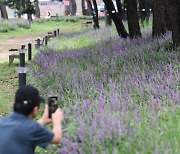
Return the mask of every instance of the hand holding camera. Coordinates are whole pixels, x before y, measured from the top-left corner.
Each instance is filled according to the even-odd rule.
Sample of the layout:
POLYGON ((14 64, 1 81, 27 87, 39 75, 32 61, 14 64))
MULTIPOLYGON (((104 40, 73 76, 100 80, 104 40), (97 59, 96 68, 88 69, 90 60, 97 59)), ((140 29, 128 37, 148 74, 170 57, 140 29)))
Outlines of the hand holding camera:
POLYGON ((52 118, 52 114, 57 110, 58 106, 58 97, 54 96, 50 96, 52 97, 48 97, 48 101, 49 111, 49 118, 52 118))

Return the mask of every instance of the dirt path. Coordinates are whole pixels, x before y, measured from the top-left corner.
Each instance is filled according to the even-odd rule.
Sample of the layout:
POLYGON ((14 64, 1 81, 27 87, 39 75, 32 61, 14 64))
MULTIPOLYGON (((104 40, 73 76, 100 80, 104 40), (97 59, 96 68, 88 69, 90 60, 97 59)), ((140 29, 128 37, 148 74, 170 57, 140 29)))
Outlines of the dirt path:
POLYGON ((4 42, 0 42, 0 63, 2 63, 6 61, 8 61, 9 53, 9 49, 14 48, 15 48, 19 49, 22 44, 23 44, 27 45, 30 40, 34 46, 35 42, 35 40, 40 36, 20 36, 18 37, 12 38, 8 40, 7 40, 4 42))
MULTIPOLYGON (((41 35, 25 36, 20 36, 13 38, 10 39, 3 42, 0 42, 0 63, 2 63, 8 61, 9 55, 9 49, 14 48, 15 48, 19 49, 22 44, 23 44, 27 45, 29 41, 31 41, 34 49, 35 39, 36 41, 37 37, 41 37, 42 38, 45 34, 43 35, 39 36, 41 35)), ((60 33, 65 33, 74 31, 81 28, 80 26, 76 26, 69 29, 66 29, 60 30, 60 33)))

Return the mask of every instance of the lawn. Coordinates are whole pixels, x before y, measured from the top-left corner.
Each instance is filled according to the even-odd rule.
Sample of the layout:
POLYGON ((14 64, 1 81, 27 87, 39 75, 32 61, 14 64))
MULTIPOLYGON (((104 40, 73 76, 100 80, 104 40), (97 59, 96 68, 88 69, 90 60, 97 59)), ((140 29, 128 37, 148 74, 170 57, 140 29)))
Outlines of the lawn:
MULTIPOLYGON (((81 30, 81 21, 84 18, 60 17, 59 20, 53 19, 38 19, 33 21, 30 26, 28 21, 24 19, 17 19, 1 20, 0 23, 0 41, 4 41, 10 38, 20 36, 27 36, 40 35, 44 34, 48 32, 54 31, 56 29, 64 30, 71 29, 73 26, 74 30, 74 31, 81 30)), ((87 18, 89 17, 85 17, 85 19, 87 18)))

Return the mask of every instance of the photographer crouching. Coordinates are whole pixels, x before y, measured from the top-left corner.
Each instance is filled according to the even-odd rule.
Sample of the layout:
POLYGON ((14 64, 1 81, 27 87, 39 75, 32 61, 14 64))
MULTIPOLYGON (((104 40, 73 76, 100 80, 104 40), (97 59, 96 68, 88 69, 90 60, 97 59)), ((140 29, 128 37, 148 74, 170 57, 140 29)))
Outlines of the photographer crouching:
POLYGON ((64 119, 62 111, 58 107, 52 115, 49 115, 49 106, 46 104, 43 115, 37 122, 33 120, 38 113, 41 102, 44 102, 44 99, 39 95, 39 91, 35 88, 31 86, 21 86, 16 92, 14 106, 14 111, 11 115, 4 117, 0 119, 0 154, 34 154, 35 149, 36 145, 44 148, 51 144, 57 144, 61 142, 62 136, 62 132, 61 123, 64 119), (48 129, 44 126, 52 122, 53 127, 52 131, 48 129))

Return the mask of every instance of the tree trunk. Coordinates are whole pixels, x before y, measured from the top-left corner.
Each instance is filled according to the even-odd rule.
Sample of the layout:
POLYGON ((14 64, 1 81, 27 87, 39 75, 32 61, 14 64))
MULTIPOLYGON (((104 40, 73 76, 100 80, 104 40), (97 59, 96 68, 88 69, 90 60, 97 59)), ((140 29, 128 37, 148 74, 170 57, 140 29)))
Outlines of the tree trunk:
POLYGON ((39 18, 40 18, 40 11, 39 4, 39 0, 35 0, 35 9, 36 17, 39 18))
POLYGON ((149 4, 149 0, 139 0, 139 13, 142 24, 145 20, 148 20, 150 15, 149 7, 148 2, 149 4))
POLYGON ((94 23, 95 29, 98 28, 100 28, 99 23, 98 14, 98 10, 96 0, 92 0, 94 8, 94 11, 93 11, 95 14, 95 19, 94 23))
POLYGON ((120 36, 124 38, 127 38, 128 36, 128 34, 125 28, 121 19, 117 13, 116 11, 113 3, 112 0, 103 0, 103 1, 105 4, 106 8, 108 12, 116 27, 117 31, 119 35, 120 36))
POLYGON ((126 0, 122 0, 123 12, 123 20, 125 20, 126 22, 127 18, 127 5, 126 0))
POLYGON ((107 7, 104 8, 105 12, 105 25, 106 27, 111 26, 112 26, 112 20, 109 14, 108 13, 107 9, 105 8, 107 7))
POLYGON ((169 0, 170 4, 170 17, 172 33, 173 42, 175 46, 180 46, 180 1, 178 0, 169 0))
POLYGON ((122 7, 121 0, 116 0, 117 7, 118 13, 118 14, 121 18, 122 20, 123 18, 123 12, 122 7))
POLYGON ((170 4, 171 6, 170 1, 171 0, 166 0, 166 2, 164 4, 165 14, 166 28, 167 30, 172 31, 172 28, 170 16, 171 12, 170 14, 171 9, 169 8, 171 8, 170 4))
POLYGON ((128 22, 129 34, 131 38, 140 37, 141 35, 139 23, 137 9, 137 4, 136 0, 126 0, 127 4, 127 16, 128 22))
POLYGON ((27 11, 26 10, 28 20, 31 21, 32 21, 32 11, 31 13, 32 9, 31 1, 30 0, 26 0, 25 3, 25 7, 27 11))
POLYGON ((163 0, 156 0, 154 1, 153 12, 153 30, 152 35, 155 36, 159 36, 164 35, 166 31, 166 27, 165 14, 165 10, 163 4, 163 0))
POLYGON ((82 13, 82 15, 86 15, 85 2, 85 0, 81 0, 82 13))
POLYGON ((1 15, 3 19, 8 19, 8 14, 6 8, 6 6, 1 3, 0 4, 1 15))
POLYGON ((92 5, 91 0, 86 0, 87 2, 88 8, 92 10, 90 11, 92 15, 94 26, 93 24, 94 29, 98 28, 96 26, 96 17, 94 12, 93 9, 92 5))
POLYGON ((71 0, 72 7, 71 11, 71 15, 74 16, 76 15, 77 9, 76 0, 71 0))

